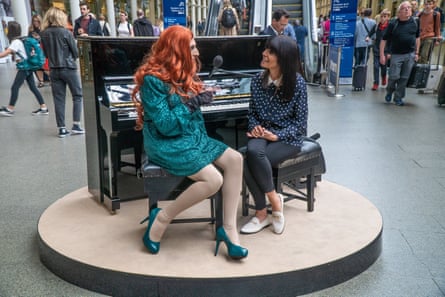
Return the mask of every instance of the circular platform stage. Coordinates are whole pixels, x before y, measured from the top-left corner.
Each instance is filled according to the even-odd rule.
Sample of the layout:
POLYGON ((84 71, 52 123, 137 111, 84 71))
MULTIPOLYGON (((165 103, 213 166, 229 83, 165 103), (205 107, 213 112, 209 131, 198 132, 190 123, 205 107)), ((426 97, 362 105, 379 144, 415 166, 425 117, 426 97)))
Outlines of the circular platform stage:
MULTIPOLYGON (((306 202, 298 200, 289 201, 285 205, 286 229, 282 235, 275 235, 270 228, 254 235, 241 235, 241 244, 249 249, 249 256, 240 262, 227 258, 225 246, 221 246, 218 256, 214 256, 215 241, 213 225, 206 223, 170 224, 163 238, 159 255, 151 255, 144 247, 141 239, 147 225, 138 224, 148 213, 147 199, 123 202, 119 211, 113 215, 92 197, 86 187, 70 193, 53 204, 42 214, 38 223, 39 249, 41 262, 62 279, 84 288, 112 296, 256 296, 294 296, 320 290, 348 280, 367 269, 380 256, 382 237, 382 218, 378 209, 363 196, 346 188, 327 181, 318 182, 315 192, 315 212, 306 212, 306 202)), ((207 215, 209 207, 205 201, 180 215, 184 217, 207 215)), ((249 217, 240 217, 239 226, 247 221, 249 217)))

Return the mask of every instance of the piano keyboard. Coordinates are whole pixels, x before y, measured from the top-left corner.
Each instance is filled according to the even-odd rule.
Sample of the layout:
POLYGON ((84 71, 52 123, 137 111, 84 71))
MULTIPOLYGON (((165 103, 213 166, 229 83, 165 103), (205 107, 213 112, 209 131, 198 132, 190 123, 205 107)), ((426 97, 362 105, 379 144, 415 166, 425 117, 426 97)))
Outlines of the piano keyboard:
POLYGON ((209 105, 205 105, 200 107, 202 113, 209 113, 222 111, 237 110, 248 110, 249 106, 249 100, 218 100, 213 103, 209 105))

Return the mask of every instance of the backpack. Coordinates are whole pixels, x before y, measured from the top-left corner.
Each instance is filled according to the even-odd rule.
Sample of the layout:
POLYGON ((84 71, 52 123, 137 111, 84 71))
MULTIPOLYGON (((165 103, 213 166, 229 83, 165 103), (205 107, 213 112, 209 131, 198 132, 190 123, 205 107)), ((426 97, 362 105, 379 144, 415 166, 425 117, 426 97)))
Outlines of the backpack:
POLYGON ((25 37, 20 39, 23 42, 25 50, 27 56, 26 60, 21 54, 17 52, 17 53, 23 61, 17 63, 17 69, 24 70, 29 70, 33 71, 37 70, 42 69, 45 62, 45 56, 38 40, 32 37, 25 37))
POLYGON ((230 7, 226 7, 223 11, 221 21, 222 26, 229 29, 236 25, 236 18, 232 8, 230 7))

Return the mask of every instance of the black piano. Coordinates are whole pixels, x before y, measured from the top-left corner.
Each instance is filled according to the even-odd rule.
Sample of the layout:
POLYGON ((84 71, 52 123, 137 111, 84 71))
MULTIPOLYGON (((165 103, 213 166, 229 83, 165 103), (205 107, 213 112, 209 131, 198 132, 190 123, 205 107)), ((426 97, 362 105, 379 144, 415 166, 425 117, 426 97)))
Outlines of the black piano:
MULTIPOLYGON (((145 197, 142 179, 137 177, 141 163, 142 147, 142 133, 134 130, 135 120, 137 116, 131 97, 133 82, 133 74, 155 41, 156 37, 133 38, 86 37, 78 38, 82 82, 84 98, 84 112, 86 135, 88 186, 89 191, 112 211, 119 209, 121 202, 145 197)), ((206 85, 219 87, 212 104, 201 108, 209 135, 223 141, 234 148, 245 144, 244 128, 250 97, 250 78, 260 71, 260 63, 267 36, 228 36, 226 37, 196 37, 202 65, 199 75, 206 85), (224 62, 215 68, 215 60, 224 62)))

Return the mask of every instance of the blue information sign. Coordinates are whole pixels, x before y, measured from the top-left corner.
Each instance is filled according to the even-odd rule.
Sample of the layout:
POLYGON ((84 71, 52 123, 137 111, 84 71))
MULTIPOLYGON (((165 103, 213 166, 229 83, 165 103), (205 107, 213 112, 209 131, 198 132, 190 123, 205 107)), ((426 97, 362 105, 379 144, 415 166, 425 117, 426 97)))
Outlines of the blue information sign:
POLYGON ((163 0, 164 27, 165 28, 166 28, 173 25, 179 25, 186 26, 186 9, 187 5, 185 0, 182 1, 178 0, 163 0))
POLYGON ((330 46, 341 47, 342 50, 341 55, 341 61, 335 61, 336 63, 340 62, 340 71, 339 69, 340 84, 348 84, 352 83, 352 71, 354 47, 354 37, 357 18, 357 0, 331 0, 330 35, 330 39, 329 37, 330 46))

